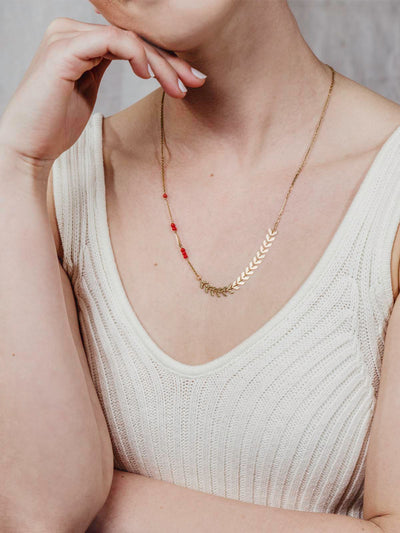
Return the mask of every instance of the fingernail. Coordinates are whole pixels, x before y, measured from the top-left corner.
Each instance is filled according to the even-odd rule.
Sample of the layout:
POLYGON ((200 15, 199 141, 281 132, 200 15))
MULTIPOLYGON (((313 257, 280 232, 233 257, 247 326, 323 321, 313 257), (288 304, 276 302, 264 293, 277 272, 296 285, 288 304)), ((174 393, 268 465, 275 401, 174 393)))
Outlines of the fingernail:
POLYGON ((155 75, 149 63, 148 66, 148 71, 151 77, 155 77, 155 75))
POLYGON ((193 74, 197 77, 201 79, 203 79, 207 77, 208 76, 204 74, 198 70, 193 67, 191 67, 191 70, 193 74))
POLYGON ((181 80, 181 79, 178 78, 178 85, 180 89, 182 92, 186 92, 187 90, 187 89, 181 80))

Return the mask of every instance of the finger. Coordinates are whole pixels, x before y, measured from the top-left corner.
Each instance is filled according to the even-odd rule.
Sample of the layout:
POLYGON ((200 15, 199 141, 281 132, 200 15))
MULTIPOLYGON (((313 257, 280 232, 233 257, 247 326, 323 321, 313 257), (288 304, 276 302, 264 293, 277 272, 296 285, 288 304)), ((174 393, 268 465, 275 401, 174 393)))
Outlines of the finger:
POLYGON ((100 63, 89 71, 85 72, 83 76, 76 82, 77 86, 79 92, 84 95, 88 102, 90 102, 94 107, 97 97, 102 78, 107 68, 112 60, 102 59, 100 63))
POLYGON ((167 93, 176 98, 183 98, 186 94, 185 86, 175 70, 168 61, 162 57, 154 47, 145 44, 145 50, 147 57, 155 76, 166 93, 167 93))
MULTIPOLYGON (((101 56, 113 59, 125 59, 129 61, 135 73, 141 77, 145 78, 149 78, 148 64, 150 63, 153 70, 159 82, 166 92, 172 96, 180 98, 184 97, 187 92, 181 90, 179 83, 179 78, 176 72, 170 64, 152 47, 148 45, 145 51, 144 41, 134 33, 130 31, 121 29, 114 26, 108 26, 101 30, 83 33, 73 38, 67 48, 67 53, 78 59, 82 62, 89 61, 95 57, 101 56)), ((82 64, 77 72, 73 72, 74 76, 82 72, 82 64)))
POLYGON ((93 68, 92 69, 93 74, 98 84, 100 82, 104 74, 111 62, 111 60, 104 58, 103 58, 99 64, 93 68))
POLYGON ((70 39, 77 36, 82 32, 80 31, 60 31, 58 32, 53 32, 46 37, 45 43, 47 46, 56 41, 64 39, 70 39))
POLYGON ((103 57, 110 59, 125 59, 133 63, 135 71, 138 75, 145 78, 149 77, 147 66, 147 57, 144 51, 142 41, 134 33, 119 29, 113 26, 106 26, 101 29, 88 32, 81 32, 70 39, 60 39, 52 44, 53 54, 59 74, 65 79, 72 81, 77 81, 85 71, 94 66, 92 61, 96 58, 103 57))
MULTIPOLYGON (((94 67, 83 74, 83 75, 77 82, 80 91, 83 93, 87 90, 92 91, 96 87, 96 92, 99 87, 104 74, 111 62, 111 60, 103 58, 99 58, 92 61, 99 62, 94 67)), ((97 97, 97 91, 96 94, 97 97)))
POLYGON ((50 22, 46 30, 45 35, 50 35, 56 33, 66 32, 83 31, 91 31, 102 28, 106 27, 106 25, 87 23, 66 17, 58 17, 50 22))
POLYGON ((191 65, 184 60, 165 51, 156 47, 157 52, 172 66, 177 73, 180 79, 187 85, 191 87, 199 87, 203 85, 206 80, 206 75, 205 75, 196 69, 194 69, 197 75, 193 72, 191 65))

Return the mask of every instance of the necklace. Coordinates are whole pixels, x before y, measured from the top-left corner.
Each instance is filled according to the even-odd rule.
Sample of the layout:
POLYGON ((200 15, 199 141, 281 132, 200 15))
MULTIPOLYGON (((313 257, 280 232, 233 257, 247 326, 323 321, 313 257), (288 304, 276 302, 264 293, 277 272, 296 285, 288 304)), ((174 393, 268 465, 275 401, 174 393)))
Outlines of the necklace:
POLYGON ((161 136, 161 170, 163 189, 163 198, 166 204, 170 221, 170 225, 175 237, 182 256, 186 260, 199 282, 199 287, 212 296, 216 295, 217 297, 233 294, 248 280, 262 262, 270 248, 277 234, 277 229, 288 199, 296 180, 303 168, 318 134, 321 124, 326 112, 334 84, 335 80, 335 70, 330 65, 326 65, 330 68, 332 75, 331 82, 327 96, 317 125, 314 132, 312 139, 300 166, 297 171, 291 183, 277 218, 272 229, 269 228, 265 238, 256 254, 248 264, 243 272, 231 284, 221 287, 217 287, 202 279, 193 266, 181 241, 170 207, 166 190, 165 181, 165 169, 164 148, 165 142, 164 119, 164 105, 165 91, 163 91, 160 108, 161 136))

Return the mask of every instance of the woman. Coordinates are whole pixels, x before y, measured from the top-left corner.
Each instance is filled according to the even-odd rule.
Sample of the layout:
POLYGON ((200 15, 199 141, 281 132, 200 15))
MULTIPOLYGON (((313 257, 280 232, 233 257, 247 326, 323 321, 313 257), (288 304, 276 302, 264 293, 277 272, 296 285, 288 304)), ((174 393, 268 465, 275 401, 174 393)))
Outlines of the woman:
POLYGON ((262 2, 208 0, 198 4, 177 1, 132 2, 93 0, 94 7, 111 23, 107 26, 57 18, 50 26, 31 65, 4 114, 0 126, 1 247, 2 431, 2 531, 143 531, 393 532, 400 530, 400 460, 398 455, 400 386, 398 277, 400 246, 400 105, 354 82, 320 61, 307 45, 285 0, 262 2), (153 72, 161 87, 130 107, 108 118, 92 113, 101 79, 112 59, 128 60, 135 75, 148 79, 153 72))

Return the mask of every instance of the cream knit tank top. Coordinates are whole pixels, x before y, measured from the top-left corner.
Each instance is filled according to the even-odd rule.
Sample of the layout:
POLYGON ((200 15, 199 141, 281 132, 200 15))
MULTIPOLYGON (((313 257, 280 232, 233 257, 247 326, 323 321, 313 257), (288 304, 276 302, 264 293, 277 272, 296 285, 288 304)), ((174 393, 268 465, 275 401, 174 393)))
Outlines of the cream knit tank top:
POLYGON ((55 161, 53 169, 55 207, 64 253, 64 267, 71 280, 77 300, 81 332, 93 380, 105 414, 112 440, 116 467, 198 490, 255 504, 299 510, 342 514, 362 518, 363 485, 370 426, 378 390, 386 327, 393 305, 390 267, 392 246, 400 218, 400 126, 393 131, 379 151, 331 241, 313 271, 289 301, 266 323, 232 350, 213 361, 193 366, 175 360, 160 349, 143 327, 125 293, 112 250, 106 212, 102 143, 102 113, 94 113, 78 141, 55 161))

